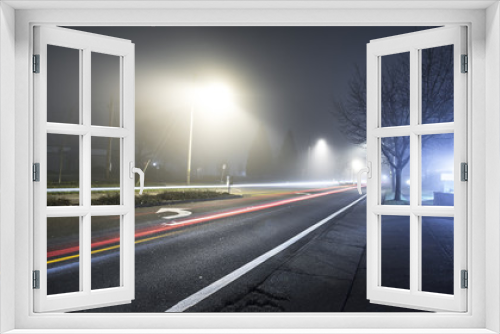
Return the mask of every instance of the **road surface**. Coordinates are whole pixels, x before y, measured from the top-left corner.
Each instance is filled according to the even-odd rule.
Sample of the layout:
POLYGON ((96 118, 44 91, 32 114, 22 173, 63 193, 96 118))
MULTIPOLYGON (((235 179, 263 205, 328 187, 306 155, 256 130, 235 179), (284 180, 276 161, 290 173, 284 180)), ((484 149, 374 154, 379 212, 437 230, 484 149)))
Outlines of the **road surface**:
MULTIPOLYGON (((250 291, 267 277, 302 247, 330 224, 336 224, 336 219, 329 220, 322 226, 297 240, 240 275, 236 275, 233 280, 213 291, 205 298, 199 298, 199 292, 246 265, 294 237, 361 197, 354 188, 345 186, 319 189, 277 189, 271 192, 254 190, 251 196, 231 199, 187 203, 157 207, 140 208, 136 209, 136 298, 131 304, 95 309, 91 312, 155 312, 178 311, 216 312, 224 309, 231 301, 232 296, 223 292, 237 281, 239 287, 250 291), (182 302, 194 296, 195 301, 187 304, 182 302)), ((119 285, 119 246, 111 228, 97 230, 93 239, 92 274, 92 287, 96 289, 119 285)), ((58 292, 78 283, 78 257, 71 253, 71 247, 60 248, 58 253, 49 253, 49 291, 58 292)))

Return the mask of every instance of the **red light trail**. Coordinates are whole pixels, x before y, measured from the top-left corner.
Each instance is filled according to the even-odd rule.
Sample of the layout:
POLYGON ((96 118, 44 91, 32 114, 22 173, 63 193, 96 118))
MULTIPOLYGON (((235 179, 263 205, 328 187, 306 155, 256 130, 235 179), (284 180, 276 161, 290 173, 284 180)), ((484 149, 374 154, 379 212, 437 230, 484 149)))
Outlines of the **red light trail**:
MULTIPOLYGON (((246 207, 246 208, 231 210, 221 212, 184 220, 177 222, 165 223, 160 226, 156 226, 145 228, 135 233, 135 239, 152 235, 158 233, 180 228, 181 227, 193 225, 213 220, 225 218, 247 213, 263 210, 284 205, 320 197, 355 189, 355 187, 346 187, 348 188, 337 189, 319 193, 281 200, 259 205, 246 207)), ((79 246, 68 247, 68 248, 53 250, 47 252, 47 258, 51 258, 55 257, 79 252, 79 246)), ((95 249, 101 247, 119 243, 120 239, 119 237, 112 238, 92 243, 90 248, 95 249)))

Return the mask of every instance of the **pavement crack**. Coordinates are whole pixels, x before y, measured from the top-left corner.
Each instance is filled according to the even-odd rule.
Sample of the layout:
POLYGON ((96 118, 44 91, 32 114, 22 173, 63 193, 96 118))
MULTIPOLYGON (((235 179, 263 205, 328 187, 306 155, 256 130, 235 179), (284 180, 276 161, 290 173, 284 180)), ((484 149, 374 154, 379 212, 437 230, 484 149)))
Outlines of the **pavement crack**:
POLYGON ((341 307, 340 310, 340 312, 344 312, 346 306, 350 296, 351 296, 354 285, 354 282, 356 278, 358 275, 359 269, 364 257, 365 257, 366 249, 366 245, 365 248, 362 254, 361 255, 353 277, 350 284, 341 307))
POLYGON ((233 302, 228 302, 220 308, 219 312, 285 312, 285 308, 279 304, 281 302, 290 300, 287 298, 273 294, 266 291, 257 286, 250 290, 242 297, 233 302))

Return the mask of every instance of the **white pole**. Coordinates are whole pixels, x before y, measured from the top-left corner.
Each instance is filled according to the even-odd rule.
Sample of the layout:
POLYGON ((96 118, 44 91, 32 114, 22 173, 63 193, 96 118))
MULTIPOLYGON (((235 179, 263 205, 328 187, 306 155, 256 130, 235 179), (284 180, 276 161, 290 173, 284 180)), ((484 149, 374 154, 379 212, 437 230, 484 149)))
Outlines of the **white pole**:
POLYGON ((187 185, 190 185, 191 164, 192 150, 193 130, 194 109, 194 101, 192 101, 191 104, 190 122, 189 141, 188 153, 187 170, 187 185))

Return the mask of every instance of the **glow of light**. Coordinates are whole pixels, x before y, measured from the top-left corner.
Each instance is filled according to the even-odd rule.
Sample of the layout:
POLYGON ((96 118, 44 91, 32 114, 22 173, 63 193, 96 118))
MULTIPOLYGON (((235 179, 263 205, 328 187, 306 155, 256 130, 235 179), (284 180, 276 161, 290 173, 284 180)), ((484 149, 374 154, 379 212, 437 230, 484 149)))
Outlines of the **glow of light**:
POLYGON ((315 149, 315 153, 322 156, 326 154, 328 149, 327 144, 325 139, 319 139, 316 144, 315 149))
POLYGON ((409 178, 406 182, 407 185, 410 185, 410 180, 409 178))
POLYGON ((360 161, 356 159, 357 160, 353 160, 352 163, 352 167, 355 169, 359 169, 363 166, 361 166, 361 162, 360 161))
POLYGON ((351 165, 354 173, 357 173, 362 167, 362 162, 360 160, 356 159, 352 161, 351 165))
POLYGON ((441 181, 453 181, 453 173, 441 173, 440 177, 441 181))
POLYGON ((387 175, 383 174, 385 175, 382 175, 382 179, 385 180, 389 179, 388 178, 387 175))
POLYGON ((198 90, 198 106, 202 109, 212 112, 227 111, 233 104, 233 94, 231 90, 228 85, 219 82, 215 82, 203 87, 198 90))
POLYGON ((155 162, 153 162, 153 166, 156 167, 157 165, 157 163, 155 162))

